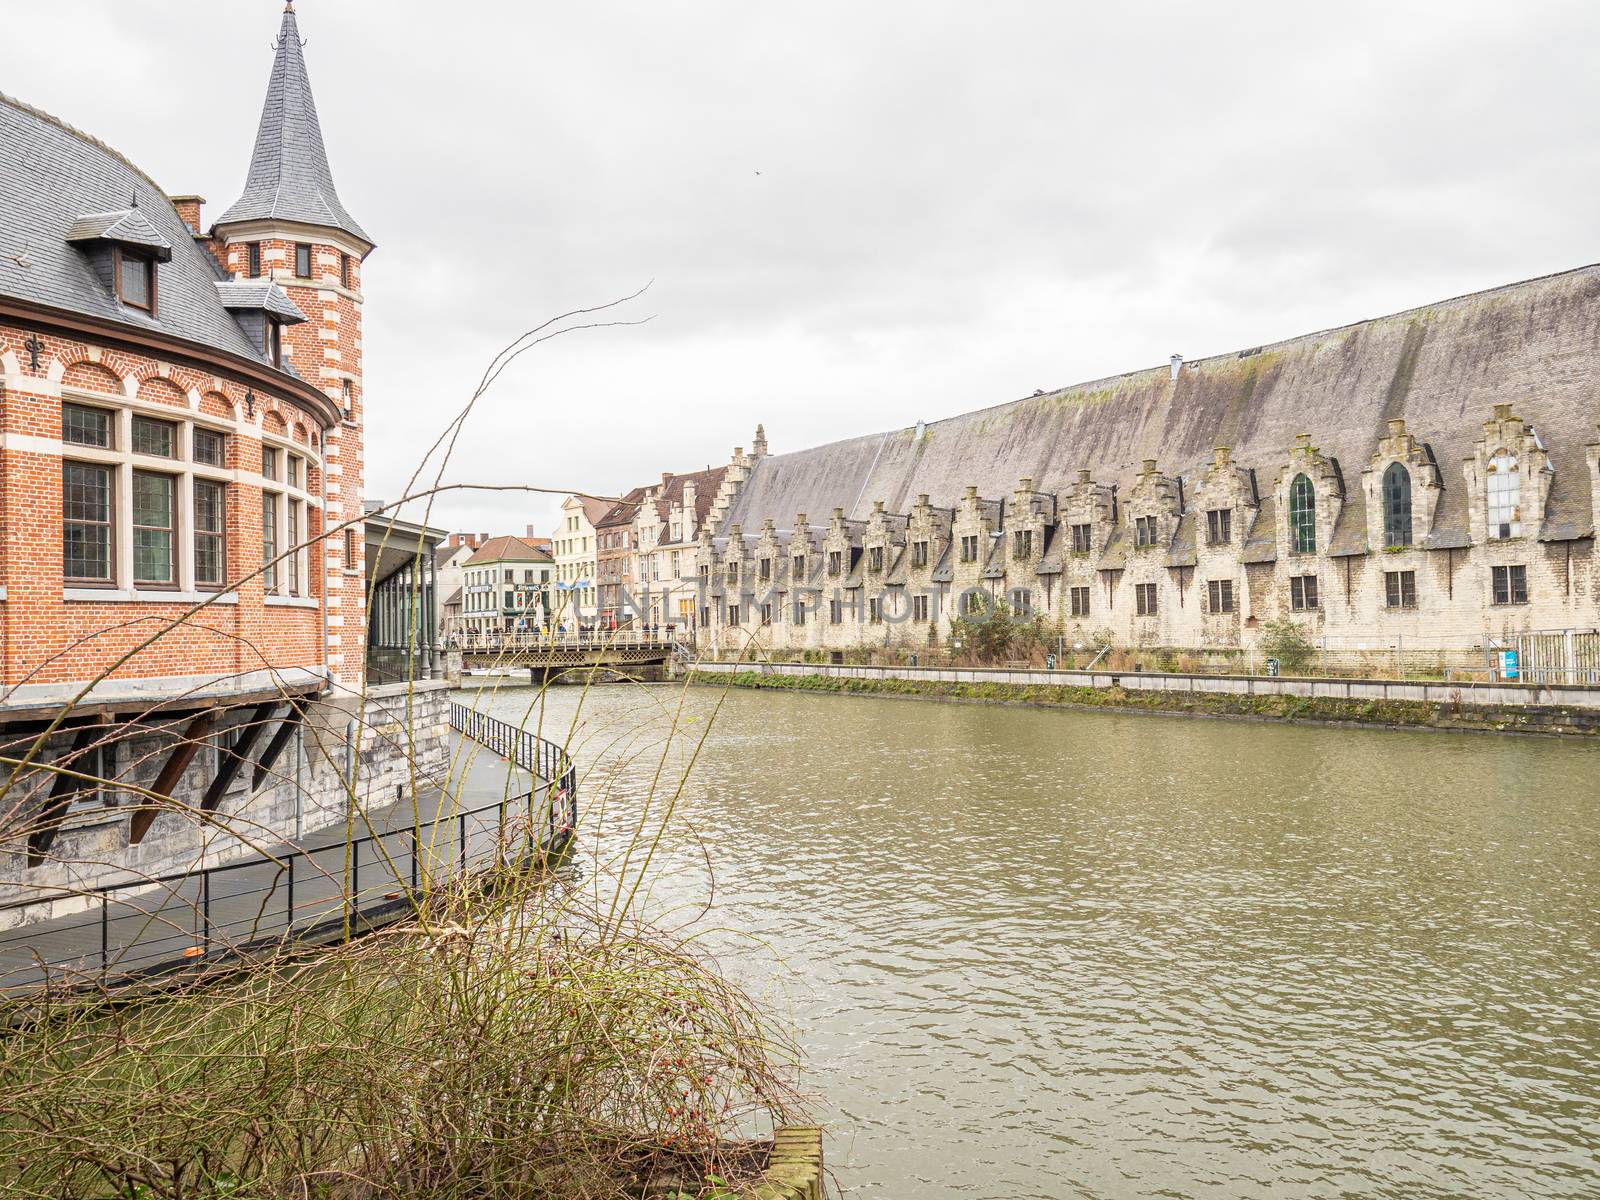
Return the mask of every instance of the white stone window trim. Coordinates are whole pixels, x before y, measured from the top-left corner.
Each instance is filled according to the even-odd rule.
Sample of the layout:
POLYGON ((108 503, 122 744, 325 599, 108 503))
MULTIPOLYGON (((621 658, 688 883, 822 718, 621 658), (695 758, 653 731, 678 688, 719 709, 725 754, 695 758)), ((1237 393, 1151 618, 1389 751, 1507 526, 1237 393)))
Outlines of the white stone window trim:
POLYGON ((207 602, 220 605, 238 605, 239 598, 237 592, 165 590, 94 587, 69 587, 63 588, 63 600, 69 602, 139 602, 192 605, 207 602))
MULTIPOLYGON (((308 443, 299 443, 288 436, 265 431, 262 424, 267 409, 258 406, 256 418, 243 420, 203 413, 192 407, 146 400, 120 393, 110 393, 64 385, 60 389, 61 402, 111 410, 128 410, 137 414, 175 422, 186 422, 222 433, 249 437, 292 448, 294 452, 322 470, 323 455, 308 443)), ((317 418, 290 404, 290 410, 315 425, 317 418)), ((238 472, 229 476, 243 482, 251 482, 250 472, 238 472)), ((55 439, 39 439, 55 446, 70 445, 55 439)))
MULTIPOLYGON (((180 602, 198 603, 201 598, 218 594, 222 589, 199 585, 195 578, 194 480, 198 479, 256 487, 264 498, 278 488, 286 499, 279 517, 280 539, 287 530, 287 497, 303 501, 302 536, 309 527, 310 508, 322 509, 321 497, 305 491, 311 465, 322 470, 322 459, 307 445, 233 421, 196 413, 189 408, 73 388, 62 388, 62 403, 109 412, 113 424, 111 449, 59 442, 62 459, 110 467, 114 470, 113 511, 112 584, 65 586, 64 600, 180 602), (177 480, 174 519, 177 577, 172 587, 133 583, 133 474, 135 469, 170 476, 177 480), (244 432, 303 460, 299 489, 265 479, 260 473, 198 463, 193 460, 194 431, 197 427, 228 436, 244 432), (167 457, 133 452, 132 425, 135 415, 159 420, 176 426, 175 456, 167 457)), ((300 575, 303 590, 310 581, 308 555, 303 547, 300 575)), ((232 546, 225 541, 228 559, 224 579, 238 567, 232 546)))

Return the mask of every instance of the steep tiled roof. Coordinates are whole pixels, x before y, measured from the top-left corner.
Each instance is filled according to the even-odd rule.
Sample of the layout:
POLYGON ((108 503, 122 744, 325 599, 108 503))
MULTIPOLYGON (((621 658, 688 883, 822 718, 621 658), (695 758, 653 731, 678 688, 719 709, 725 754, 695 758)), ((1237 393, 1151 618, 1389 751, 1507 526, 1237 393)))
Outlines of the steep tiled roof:
MULTIPOLYGON (((1145 458, 1157 459, 1164 474, 1197 478, 1217 445, 1230 445, 1235 462, 1258 471, 1266 494, 1300 432, 1309 432, 1321 453, 1342 462, 1351 491, 1392 418, 1403 418, 1411 435, 1432 444, 1446 480, 1428 547, 1458 544, 1466 538, 1469 499, 1460 472, 1496 403, 1507 403, 1540 434, 1555 471, 1539 534, 1545 537, 1586 537, 1593 525, 1585 447, 1596 439, 1595 380, 1600 374, 1600 267, 1587 266, 1281 342, 1188 362, 1173 380, 1168 365, 1097 380, 927 424, 923 433, 906 428, 757 460, 727 519, 749 529, 767 519, 788 526, 800 510, 815 515, 841 505, 851 516, 865 516, 880 498, 891 511, 906 511, 921 492, 938 504, 952 504, 970 483, 988 497, 1009 495, 1019 476, 1030 476, 1040 490, 1061 493, 1084 467, 1100 482, 1132 485, 1145 458)), ((1246 547, 1246 561, 1269 561, 1265 544, 1246 547)))
MULTIPOLYGON (((706 519, 728 468, 724 466, 670 477, 657 495, 658 517, 663 521, 668 519, 669 509, 681 503, 684 484, 693 482, 696 489, 695 517, 697 525, 706 519)), ((758 521, 746 524, 745 528, 752 529, 760 525, 758 521)), ((795 513, 790 513, 785 524, 792 523, 795 513)))
POLYGON ((292 3, 285 10, 253 154, 242 196, 217 220, 217 226, 253 220, 284 220, 338 229, 371 246, 372 240, 344 207, 335 190, 298 31, 292 3))
POLYGON ((505 535, 489 539, 462 564, 468 566, 506 561, 513 562, 548 562, 553 561, 548 549, 532 544, 528 539, 511 535, 505 535))
POLYGON ((0 207, 0 295, 177 339, 265 364, 267 359, 224 307, 215 285, 227 278, 210 254, 200 246, 163 191, 127 159, 97 140, 20 101, 0 96, 0 207), (97 275, 82 242, 68 241, 74 229, 88 231, 79 221, 102 214, 126 216, 131 207, 138 209, 137 234, 148 246, 153 236, 166 244, 172 256, 159 266, 159 304, 155 315, 119 304, 111 289, 97 275))
POLYGON ((644 487, 637 487, 632 489, 616 503, 611 505, 603 517, 594 523, 596 528, 620 526, 631 523, 636 515, 648 489, 644 487))

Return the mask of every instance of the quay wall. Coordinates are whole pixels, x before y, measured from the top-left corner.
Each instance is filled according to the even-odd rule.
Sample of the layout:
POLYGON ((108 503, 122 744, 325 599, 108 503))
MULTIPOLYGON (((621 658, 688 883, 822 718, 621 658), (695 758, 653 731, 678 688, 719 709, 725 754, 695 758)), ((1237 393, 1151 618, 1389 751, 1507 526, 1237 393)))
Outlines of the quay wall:
MULTIPOLYGON (((213 816, 205 821, 193 811, 222 764, 215 750, 203 750, 172 792, 173 810, 159 814, 142 842, 130 845, 129 830, 134 795, 121 788, 104 788, 104 804, 73 814, 62 827, 45 863, 29 867, 25 837, 0 839, 0 905, 38 897, 42 903, 0 912, 0 929, 66 913, 87 903, 76 893, 108 883, 212 867, 347 820, 353 799, 363 811, 383 808, 411 791, 445 786, 450 766, 449 689, 443 680, 369 687, 363 695, 336 693, 313 704, 305 722, 260 788, 252 788, 250 764, 241 770, 213 816)), ((149 788, 179 730, 161 730, 128 739, 119 746, 117 784, 149 788)), ((20 781, 7 806, 22 812, 42 802, 53 777, 40 771, 35 779, 20 781)), ((41 761, 50 762, 70 745, 71 734, 57 734, 47 745, 41 761)), ((219 722, 218 737, 250 717, 247 706, 219 722)))
POLYGON ((1600 737, 1600 686, 1305 678, 992 668, 887 667, 793 663, 743 663, 699 662, 693 669, 690 680, 707 684, 1062 706, 1411 727, 1600 737))

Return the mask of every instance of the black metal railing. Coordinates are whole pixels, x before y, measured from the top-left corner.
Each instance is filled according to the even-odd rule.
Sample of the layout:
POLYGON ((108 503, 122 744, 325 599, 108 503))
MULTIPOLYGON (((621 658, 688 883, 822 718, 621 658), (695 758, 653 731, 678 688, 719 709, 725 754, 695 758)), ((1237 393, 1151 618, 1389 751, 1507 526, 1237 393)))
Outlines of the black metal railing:
POLYGON ((559 850, 577 825, 576 768, 564 747, 536 735, 532 731, 477 711, 462 703, 452 702, 450 706, 450 723, 454 729, 547 783, 544 821, 547 844, 559 850))
POLYGON ((165 975, 291 940, 341 940, 392 922, 415 908, 417 898, 443 881, 495 864, 561 853, 570 841, 577 821, 575 768, 561 747, 459 705, 452 705, 451 725, 537 776, 531 789, 469 810, 442 810, 426 820, 410 805, 400 804, 361 822, 367 834, 317 845, 286 845, 275 851, 206 868, 75 889, 53 888, 0 906, 0 923, 13 916, 29 921, 0 934, 0 997, 16 996, 44 985, 119 985, 136 978, 165 975), (68 910, 41 918, 25 911, 45 905, 68 910))

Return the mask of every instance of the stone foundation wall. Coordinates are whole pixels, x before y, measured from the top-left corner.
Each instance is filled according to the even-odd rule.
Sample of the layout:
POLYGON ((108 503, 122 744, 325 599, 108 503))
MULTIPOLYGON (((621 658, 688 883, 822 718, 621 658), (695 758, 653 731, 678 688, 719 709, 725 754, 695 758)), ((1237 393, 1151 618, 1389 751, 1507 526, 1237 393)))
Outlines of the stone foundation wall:
MULTIPOLYGON (((447 687, 442 680, 370 689, 366 696, 331 697, 317 701, 259 789, 251 789, 252 767, 244 766, 220 803, 216 821, 202 824, 186 810, 159 814, 139 844, 129 844, 133 796, 108 788, 97 801, 81 805, 61 827, 43 865, 28 867, 26 836, 13 835, 0 842, 0 905, 36 897, 57 897, 50 904, 0 913, 0 929, 40 917, 51 907, 63 912, 82 904, 69 893, 124 878, 151 877, 216 865, 346 820, 352 794, 363 808, 382 809, 410 791, 438 788, 446 782, 450 757, 447 687)), ((117 781, 150 788, 158 774, 177 733, 150 732, 131 722, 116 743, 114 765, 117 781)), ((179 806, 196 807, 218 772, 221 756, 212 744, 200 748, 171 794, 179 806)), ((15 786, 4 802, 4 811, 22 819, 3 823, 14 827, 46 801, 55 775, 43 771, 15 786)), ((252 707, 226 710, 212 735, 213 743, 252 719, 252 707)), ((52 736, 39 760, 49 764, 69 752, 72 734, 52 736)), ((252 757, 258 757, 271 731, 259 739, 252 757)))

